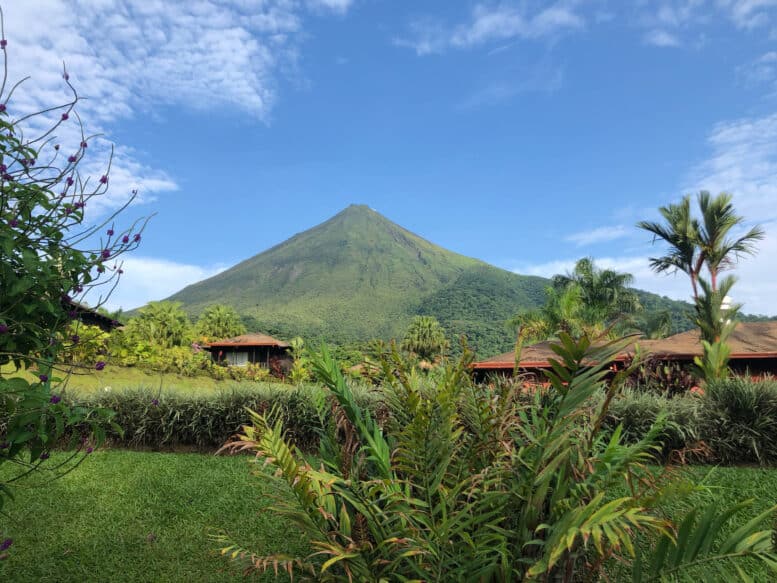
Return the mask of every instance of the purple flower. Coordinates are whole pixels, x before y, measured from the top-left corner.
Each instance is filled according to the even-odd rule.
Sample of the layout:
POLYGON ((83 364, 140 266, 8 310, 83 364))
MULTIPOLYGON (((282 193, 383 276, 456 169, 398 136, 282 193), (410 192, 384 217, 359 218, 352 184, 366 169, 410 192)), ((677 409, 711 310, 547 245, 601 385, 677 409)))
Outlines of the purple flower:
POLYGON ((119 269, 118 271, 118 275, 119 273, 120 275, 124 273, 123 269, 119 269))
POLYGON ((71 340, 73 344, 78 344, 80 341, 80 336, 76 334, 75 334, 71 336, 71 340))
POLYGON ((54 147, 54 148, 57 152, 60 148, 60 144, 55 144, 54 147))
POLYGON ((66 121, 69 117, 69 115, 66 111, 65 113, 63 113, 61 117, 62 121, 66 121))
POLYGON ((12 219, 9 221, 9 225, 13 228, 17 227, 18 225, 18 220, 16 219, 12 219))
POLYGON ((27 164, 30 166, 34 166, 36 162, 36 160, 31 158, 27 160, 27 164))
POLYGON ((7 325, 5 324, 0 324, 0 334, 4 334, 8 332, 9 329, 7 325))
POLYGON ((134 242, 139 242, 141 239, 141 235, 139 234, 135 234, 133 238, 134 242))
POLYGON ((85 207, 85 203, 81 201, 78 202, 74 204, 75 208, 79 209, 85 207))
POLYGON ((4 103, 0 103, 0 113, 6 111, 6 105, 4 103))
POLYGON ((62 294, 61 299, 62 302, 68 303, 72 301, 72 300, 71 296, 66 293, 64 294, 62 294))
POLYGON ((78 315, 76 310, 71 310, 68 312, 68 316, 72 319, 76 319, 78 315))
POLYGON ((98 371, 102 371, 105 367, 106 363, 103 361, 98 361, 95 365, 95 369, 98 371))
POLYGON ((89 446, 86 450, 86 454, 90 454, 94 451, 93 447, 89 446))
POLYGON ((9 538, 7 538, 1 543, 0 544, 0 551, 4 551, 8 549, 9 547, 13 545, 13 539, 9 538))
POLYGON ((68 215, 72 213, 73 212, 73 208, 69 206, 68 205, 65 209, 65 214, 68 215))
POLYGON ((47 452, 43 452, 39 456, 41 460, 45 460, 49 458, 50 456, 51 455, 47 452))
POLYGON ((97 268, 97 272, 100 273, 104 273, 105 271, 105 267, 101 265, 100 264, 97 268))
POLYGON ((99 181, 102 184, 107 184, 108 182, 108 178, 106 175, 102 175, 99 181))
POLYGON ((82 149, 86 149, 88 145, 86 141, 82 141, 80 145, 80 146, 82 149))
POLYGON ((127 243, 129 242, 129 237, 130 236, 126 235, 122 237, 122 243, 126 244, 127 243))
POLYGON ((77 156, 75 155, 70 155, 68 158, 68 162, 71 163, 72 163, 76 162, 77 158, 77 156))
POLYGON ((113 229, 109 229, 107 232, 107 234, 110 238, 111 237, 114 235, 114 231, 113 229))
POLYGON ((49 378, 46 374, 43 374, 39 375, 39 378, 42 383, 46 383, 49 379, 49 378))
POLYGON ((13 176, 7 173, 4 173, 3 175, 3 179, 7 181, 11 181, 13 180, 13 176))
POLYGON ((107 249, 102 250, 101 254, 102 258, 107 259, 109 258, 111 254, 110 250, 106 248, 107 249))
POLYGON ((155 398, 151 400, 151 404, 155 407, 159 405, 159 403, 158 399, 155 398))
POLYGON ((73 178, 72 177, 68 177, 66 181, 66 183, 68 186, 72 186, 74 182, 73 178))
POLYGON ((7 170, 7 166, 4 164, 0 164, 0 173, 5 173, 7 170))
POLYGON ((61 400, 61 396, 57 395, 52 395, 50 399, 50 403, 53 404, 58 404, 61 400))
POLYGON ((83 292, 83 288, 84 289, 82 285, 78 285, 75 289, 76 293, 80 293, 83 292))

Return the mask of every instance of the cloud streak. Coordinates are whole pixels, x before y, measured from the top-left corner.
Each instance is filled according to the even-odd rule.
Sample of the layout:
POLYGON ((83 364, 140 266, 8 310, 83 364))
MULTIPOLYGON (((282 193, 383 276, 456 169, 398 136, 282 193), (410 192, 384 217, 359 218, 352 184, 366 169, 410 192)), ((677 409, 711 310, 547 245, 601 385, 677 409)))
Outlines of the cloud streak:
POLYGON ((443 53, 452 49, 466 49, 483 45, 493 42, 502 42, 514 39, 529 40, 551 37, 585 27, 585 20, 575 10, 571 2, 556 2, 555 4, 537 11, 531 11, 521 4, 505 4, 493 5, 477 4, 466 22, 453 26, 447 26, 438 20, 430 17, 416 20, 410 23, 408 35, 395 38, 393 43, 398 46, 412 49, 420 56, 443 53))

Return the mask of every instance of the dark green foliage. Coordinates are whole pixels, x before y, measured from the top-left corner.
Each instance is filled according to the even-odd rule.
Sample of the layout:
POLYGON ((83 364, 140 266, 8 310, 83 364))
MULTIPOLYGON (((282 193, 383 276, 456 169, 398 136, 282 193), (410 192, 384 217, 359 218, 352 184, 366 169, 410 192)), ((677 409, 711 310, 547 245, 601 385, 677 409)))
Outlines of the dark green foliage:
POLYGON ((772 464, 777 461, 777 382, 773 380, 757 382, 738 377, 733 377, 728 379, 708 382, 704 396, 701 423, 703 436, 709 443, 718 459, 726 463, 749 463, 772 464))
POLYGON ((459 344, 456 340, 462 335, 466 336, 470 346, 479 357, 485 357, 511 350, 516 339, 504 324, 517 310, 534 308, 546 302, 544 290, 548 283, 547 279, 530 276, 521 276, 486 265, 482 265, 465 270, 451 283, 423 299, 418 308, 418 314, 436 317, 447 331, 454 353, 458 353, 459 344))

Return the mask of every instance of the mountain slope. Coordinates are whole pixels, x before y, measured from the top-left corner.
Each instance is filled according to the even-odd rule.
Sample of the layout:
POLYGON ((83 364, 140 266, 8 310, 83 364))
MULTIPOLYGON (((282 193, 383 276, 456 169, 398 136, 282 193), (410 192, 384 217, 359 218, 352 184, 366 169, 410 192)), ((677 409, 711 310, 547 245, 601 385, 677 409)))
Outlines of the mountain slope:
POLYGON ((322 336, 331 341, 343 342, 400 336, 413 315, 421 313, 435 315, 456 334, 466 331, 481 354, 502 348, 510 340, 503 323, 519 308, 541 305, 546 279, 517 275, 444 249, 404 229, 364 205, 352 205, 329 220, 239 264, 211 278, 185 288, 168 299, 182 302, 193 316, 212 303, 232 304, 254 328, 287 335, 322 336))

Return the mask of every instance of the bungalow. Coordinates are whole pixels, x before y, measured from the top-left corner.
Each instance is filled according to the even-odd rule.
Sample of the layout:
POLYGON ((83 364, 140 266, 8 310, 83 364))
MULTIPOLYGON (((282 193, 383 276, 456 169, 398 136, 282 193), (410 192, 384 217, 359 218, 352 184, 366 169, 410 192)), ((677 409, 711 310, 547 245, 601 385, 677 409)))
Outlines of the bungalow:
POLYGON ((251 333, 220 341, 212 342, 202 348, 209 351, 214 361, 235 366, 244 366, 250 363, 273 369, 276 364, 282 370, 287 362, 290 363, 291 357, 288 353, 289 344, 264 334, 256 333, 251 333))
MULTIPOLYGON (((729 365, 733 372, 740 374, 748 373, 754 376, 777 375, 777 320, 767 322, 750 322, 738 324, 728 341, 731 351, 729 365)), ((684 364, 692 364, 694 357, 702 355, 702 347, 698 330, 691 330, 659 340, 639 339, 616 357, 615 361, 624 362, 633 357, 635 345, 639 345, 644 353, 651 354, 654 360, 684 364)), ((558 358, 549 346, 553 343, 548 341, 523 347, 519 368, 521 372, 542 375, 542 370, 550 368, 549 360, 558 358)), ((513 375, 515 363, 515 352, 509 352, 472 364, 475 377, 481 380, 490 374, 503 375, 513 375)))

